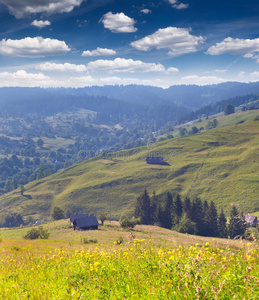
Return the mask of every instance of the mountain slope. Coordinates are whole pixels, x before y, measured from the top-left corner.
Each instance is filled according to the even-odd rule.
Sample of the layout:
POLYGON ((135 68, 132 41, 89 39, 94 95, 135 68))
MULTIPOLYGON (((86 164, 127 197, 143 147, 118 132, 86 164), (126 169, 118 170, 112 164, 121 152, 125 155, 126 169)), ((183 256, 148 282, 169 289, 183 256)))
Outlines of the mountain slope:
POLYGON ((159 195, 167 191, 179 192, 184 196, 199 196, 204 200, 213 200, 219 207, 223 207, 228 213, 231 202, 238 205, 246 212, 259 211, 259 121, 254 120, 249 122, 196 134, 168 140, 145 147, 109 154, 102 157, 98 157, 61 171, 49 177, 31 183, 26 186, 25 196, 21 196, 18 189, 0 198, 1 208, 0 215, 13 210, 25 216, 32 215, 48 218, 53 206, 59 206, 66 212, 71 213, 75 211, 82 212, 92 211, 96 213, 100 211, 106 212, 114 218, 118 218, 123 214, 132 215, 136 198, 146 187, 151 194, 154 190, 159 195), (148 165, 145 161, 146 155, 163 156, 168 165, 148 165))

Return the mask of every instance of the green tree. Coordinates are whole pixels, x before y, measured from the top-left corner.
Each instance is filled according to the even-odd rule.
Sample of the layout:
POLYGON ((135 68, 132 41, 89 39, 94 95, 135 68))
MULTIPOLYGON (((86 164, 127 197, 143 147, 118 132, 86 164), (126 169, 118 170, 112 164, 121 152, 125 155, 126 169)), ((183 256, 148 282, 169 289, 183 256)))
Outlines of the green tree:
POLYGON ((183 214, 186 214, 187 218, 190 218, 192 206, 191 202, 189 197, 185 197, 185 198, 183 202, 183 214))
POLYGON ((44 178, 45 176, 44 172, 44 168, 41 164, 38 171, 37 178, 38 180, 44 178))
POLYGON ((143 193, 138 197, 135 205, 135 209, 134 214, 137 219, 139 216, 141 224, 147 224, 145 225, 151 224, 152 219, 151 212, 151 207, 150 198, 148 193, 146 189, 145 189, 143 193))
POLYGON ((9 213, 11 214, 7 214, 4 218, 3 226, 6 227, 17 227, 24 224, 23 218, 20 214, 16 213, 9 213))
POLYGON ((188 133, 186 128, 181 128, 179 131, 180 136, 188 135, 186 134, 188 133))
POLYGON ((233 114, 235 111, 235 109, 233 105, 229 104, 227 104, 224 109, 224 114, 226 115, 233 114))
POLYGON ((162 222, 162 227, 166 228, 171 229, 173 224, 173 215, 172 217, 173 201, 172 194, 169 192, 168 191, 166 198, 165 206, 164 208, 162 222))
POLYGON ((42 139, 38 139, 36 143, 38 147, 42 147, 44 143, 42 139))
POLYGON ((234 238, 238 236, 243 236, 245 232, 246 228, 246 224, 243 215, 239 213, 238 208, 237 210, 236 206, 233 206, 231 211, 230 216, 228 227, 228 233, 230 237, 230 238, 234 238))
POLYGON ((181 199, 181 196, 178 194, 176 194, 174 198, 174 202, 173 211, 175 218, 175 224, 178 224, 182 216, 183 207, 181 199))
POLYGON ((223 209, 221 209, 221 212, 218 219, 218 236, 222 238, 226 238, 227 236, 227 220, 224 213, 223 209))
POLYGON ((205 235, 207 236, 214 237, 218 235, 218 215, 216 207, 213 201, 211 201, 209 206, 207 210, 206 209, 205 220, 205 235))
POLYGON ((100 213, 99 214, 99 220, 101 221, 101 225, 103 225, 105 220, 107 220, 107 214, 102 212, 100 213))
POLYGON ((204 235, 204 215, 203 204, 200 198, 196 197, 192 200, 192 202, 190 215, 190 219, 196 224, 197 228, 197 234, 202 235, 204 235))
POLYGON ((59 207, 55 206, 53 209, 51 216, 54 220, 58 220, 66 218, 65 217, 64 211, 59 207))
POLYGON ((24 195, 25 188, 24 185, 20 185, 20 191, 21 195, 24 195))
POLYGON ((182 233, 195 234, 197 234, 198 231, 196 223, 189 219, 186 214, 184 214, 179 223, 175 228, 178 231, 182 233))
POLYGON ((188 133, 192 134, 196 134, 200 131, 199 130, 196 126, 194 126, 190 129, 192 130, 188 133))

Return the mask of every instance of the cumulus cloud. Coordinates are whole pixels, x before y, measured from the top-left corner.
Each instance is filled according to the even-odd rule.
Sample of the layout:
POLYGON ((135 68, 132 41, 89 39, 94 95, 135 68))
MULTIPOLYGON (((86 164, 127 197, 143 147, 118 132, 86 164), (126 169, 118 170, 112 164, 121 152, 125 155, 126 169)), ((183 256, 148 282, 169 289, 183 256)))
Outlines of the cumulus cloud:
POLYGON ((257 80, 259 80, 259 72, 257 71, 253 72, 249 75, 252 77, 257 80))
POLYGON ((32 25, 39 28, 43 28, 47 26, 50 26, 51 24, 51 22, 47 20, 45 21, 39 20, 41 21, 35 20, 30 24, 32 25))
POLYGON ((166 73, 170 74, 174 74, 179 72, 179 69, 173 67, 169 67, 166 71, 166 73))
POLYGON ((20 40, 3 39, 0 43, 0 54, 6 56, 29 57, 42 57, 56 55, 64 54, 72 50, 67 46, 65 42, 60 40, 47 38, 45 39, 41 37, 29 38, 31 37, 27 37, 20 40))
POLYGON ((168 0, 169 3, 172 4, 172 7, 178 9, 178 10, 185 9, 189 7, 189 4, 180 3, 178 0, 168 0))
POLYGON ((171 50, 167 53, 173 56, 177 56, 188 53, 196 52, 198 45, 204 42, 204 38, 200 36, 195 36, 190 34, 191 29, 187 28, 168 27, 166 28, 157 30, 156 32, 141 39, 131 43, 131 46, 141 51, 148 51, 153 48, 160 49, 166 49, 171 50))
POLYGON ((110 73, 117 73, 122 72, 133 73, 140 72, 138 73, 157 72, 163 72, 165 71, 165 67, 159 63, 158 64, 152 63, 146 63, 139 60, 135 61, 131 59, 117 58, 114 60, 98 60, 91 62, 88 63, 88 68, 93 71, 104 71, 110 73))
POLYGON ((203 76, 193 75, 189 75, 181 78, 180 82, 182 83, 180 84, 188 84, 205 85, 216 84, 224 82, 228 81, 227 80, 219 77, 213 76, 203 76))
POLYGON ((237 39, 239 38, 234 39, 230 37, 228 37, 223 40, 223 41, 212 46, 207 50, 206 54, 215 55, 229 54, 234 55, 244 55, 245 58, 251 58, 256 59, 258 63, 259 61, 259 55, 258 57, 259 49, 259 38, 253 39, 237 39))
POLYGON ((44 75, 41 73, 36 74, 32 73, 27 73, 27 72, 23 70, 19 70, 19 71, 13 73, 5 72, 1 72, 0 75, 0 86, 3 87, 18 87, 16 86, 23 87, 34 87, 39 86, 44 87, 49 86, 45 84, 50 81, 49 77, 44 75))
POLYGON ((67 72, 85 72, 87 71, 87 67, 86 66, 81 64, 81 65, 70 64, 70 63, 59 64, 47 62, 46 63, 40 64, 36 66, 36 69, 43 71, 48 71, 67 72))
POLYGON ((149 9, 142 9, 141 11, 142 13, 147 14, 151 13, 151 10, 149 9))
POLYGON ((72 11, 76 6, 80 6, 83 0, 0 0, 0 3, 5 4, 8 8, 10 13, 16 17, 17 18, 21 18, 25 17, 30 14, 39 13, 55 14, 56 13, 67 13, 72 11))
POLYGON ((123 13, 118 13, 114 14, 111 12, 109 12, 104 15, 103 16, 100 21, 101 22, 103 23, 104 27, 110 30, 115 33, 130 33, 138 31, 136 30, 138 29, 134 27, 134 25, 136 22, 134 19, 127 16, 123 13))
POLYGON ((88 57, 97 56, 102 56, 115 55, 116 53, 117 52, 111 49, 103 48, 101 48, 97 47, 97 49, 92 51, 87 50, 82 53, 82 56, 90 56, 88 57))

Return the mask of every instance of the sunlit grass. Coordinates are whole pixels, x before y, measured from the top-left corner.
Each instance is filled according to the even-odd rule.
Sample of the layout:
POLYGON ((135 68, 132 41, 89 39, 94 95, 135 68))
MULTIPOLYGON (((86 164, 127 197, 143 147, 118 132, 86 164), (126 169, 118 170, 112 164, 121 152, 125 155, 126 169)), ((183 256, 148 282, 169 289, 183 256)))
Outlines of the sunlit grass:
POLYGON ((221 247, 214 241, 190 246, 166 247, 160 247, 153 243, 153 239, 137 239, 132 236, 128 241, 121 245, 116 245, 116 240, 103 246, 99 245, 85 245, 78 247, 63 244, 52 246, 37 242, 1 242, 1 249, 0 298, 5 299, 257 299, 259 295, 258 277, 259 265, 259 251, 253 243, 243 242, 240 251, 227 247, 221 247))

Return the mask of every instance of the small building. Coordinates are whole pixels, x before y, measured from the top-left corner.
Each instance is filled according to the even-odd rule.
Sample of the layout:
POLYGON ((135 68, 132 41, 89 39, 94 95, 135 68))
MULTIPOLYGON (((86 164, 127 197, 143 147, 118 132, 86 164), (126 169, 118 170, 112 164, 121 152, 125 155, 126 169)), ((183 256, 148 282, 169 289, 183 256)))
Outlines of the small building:
POLYGON ((89 217, 89 214, 78 214, 76 213, 70 217, 70 221, 72 226, 74 221, 76 218, 84 218, 89 217))
POLYGON ((146 157, 146 163, 151 164, 167 164, 163 159, 163 157, 146 157))
MULTIPOLYGON (((99 225, 98 221, 96 217, 97 216, 83 216, 82 218, 82 215, 73 215, 73 224, 74 230, 97 230, 99 225)), ((71 218, 70 219, 71 221, 71 218)))
POLYGON ((257 225, 257 217, 255 216, 248 215, 244 215, 245 221, 248 226, 252 227, 256 227, 257 225))
POLYGON ((35 220, 37 221, 33 224, 33 226, 42 225, 42 224, 39 220, 35 220))

